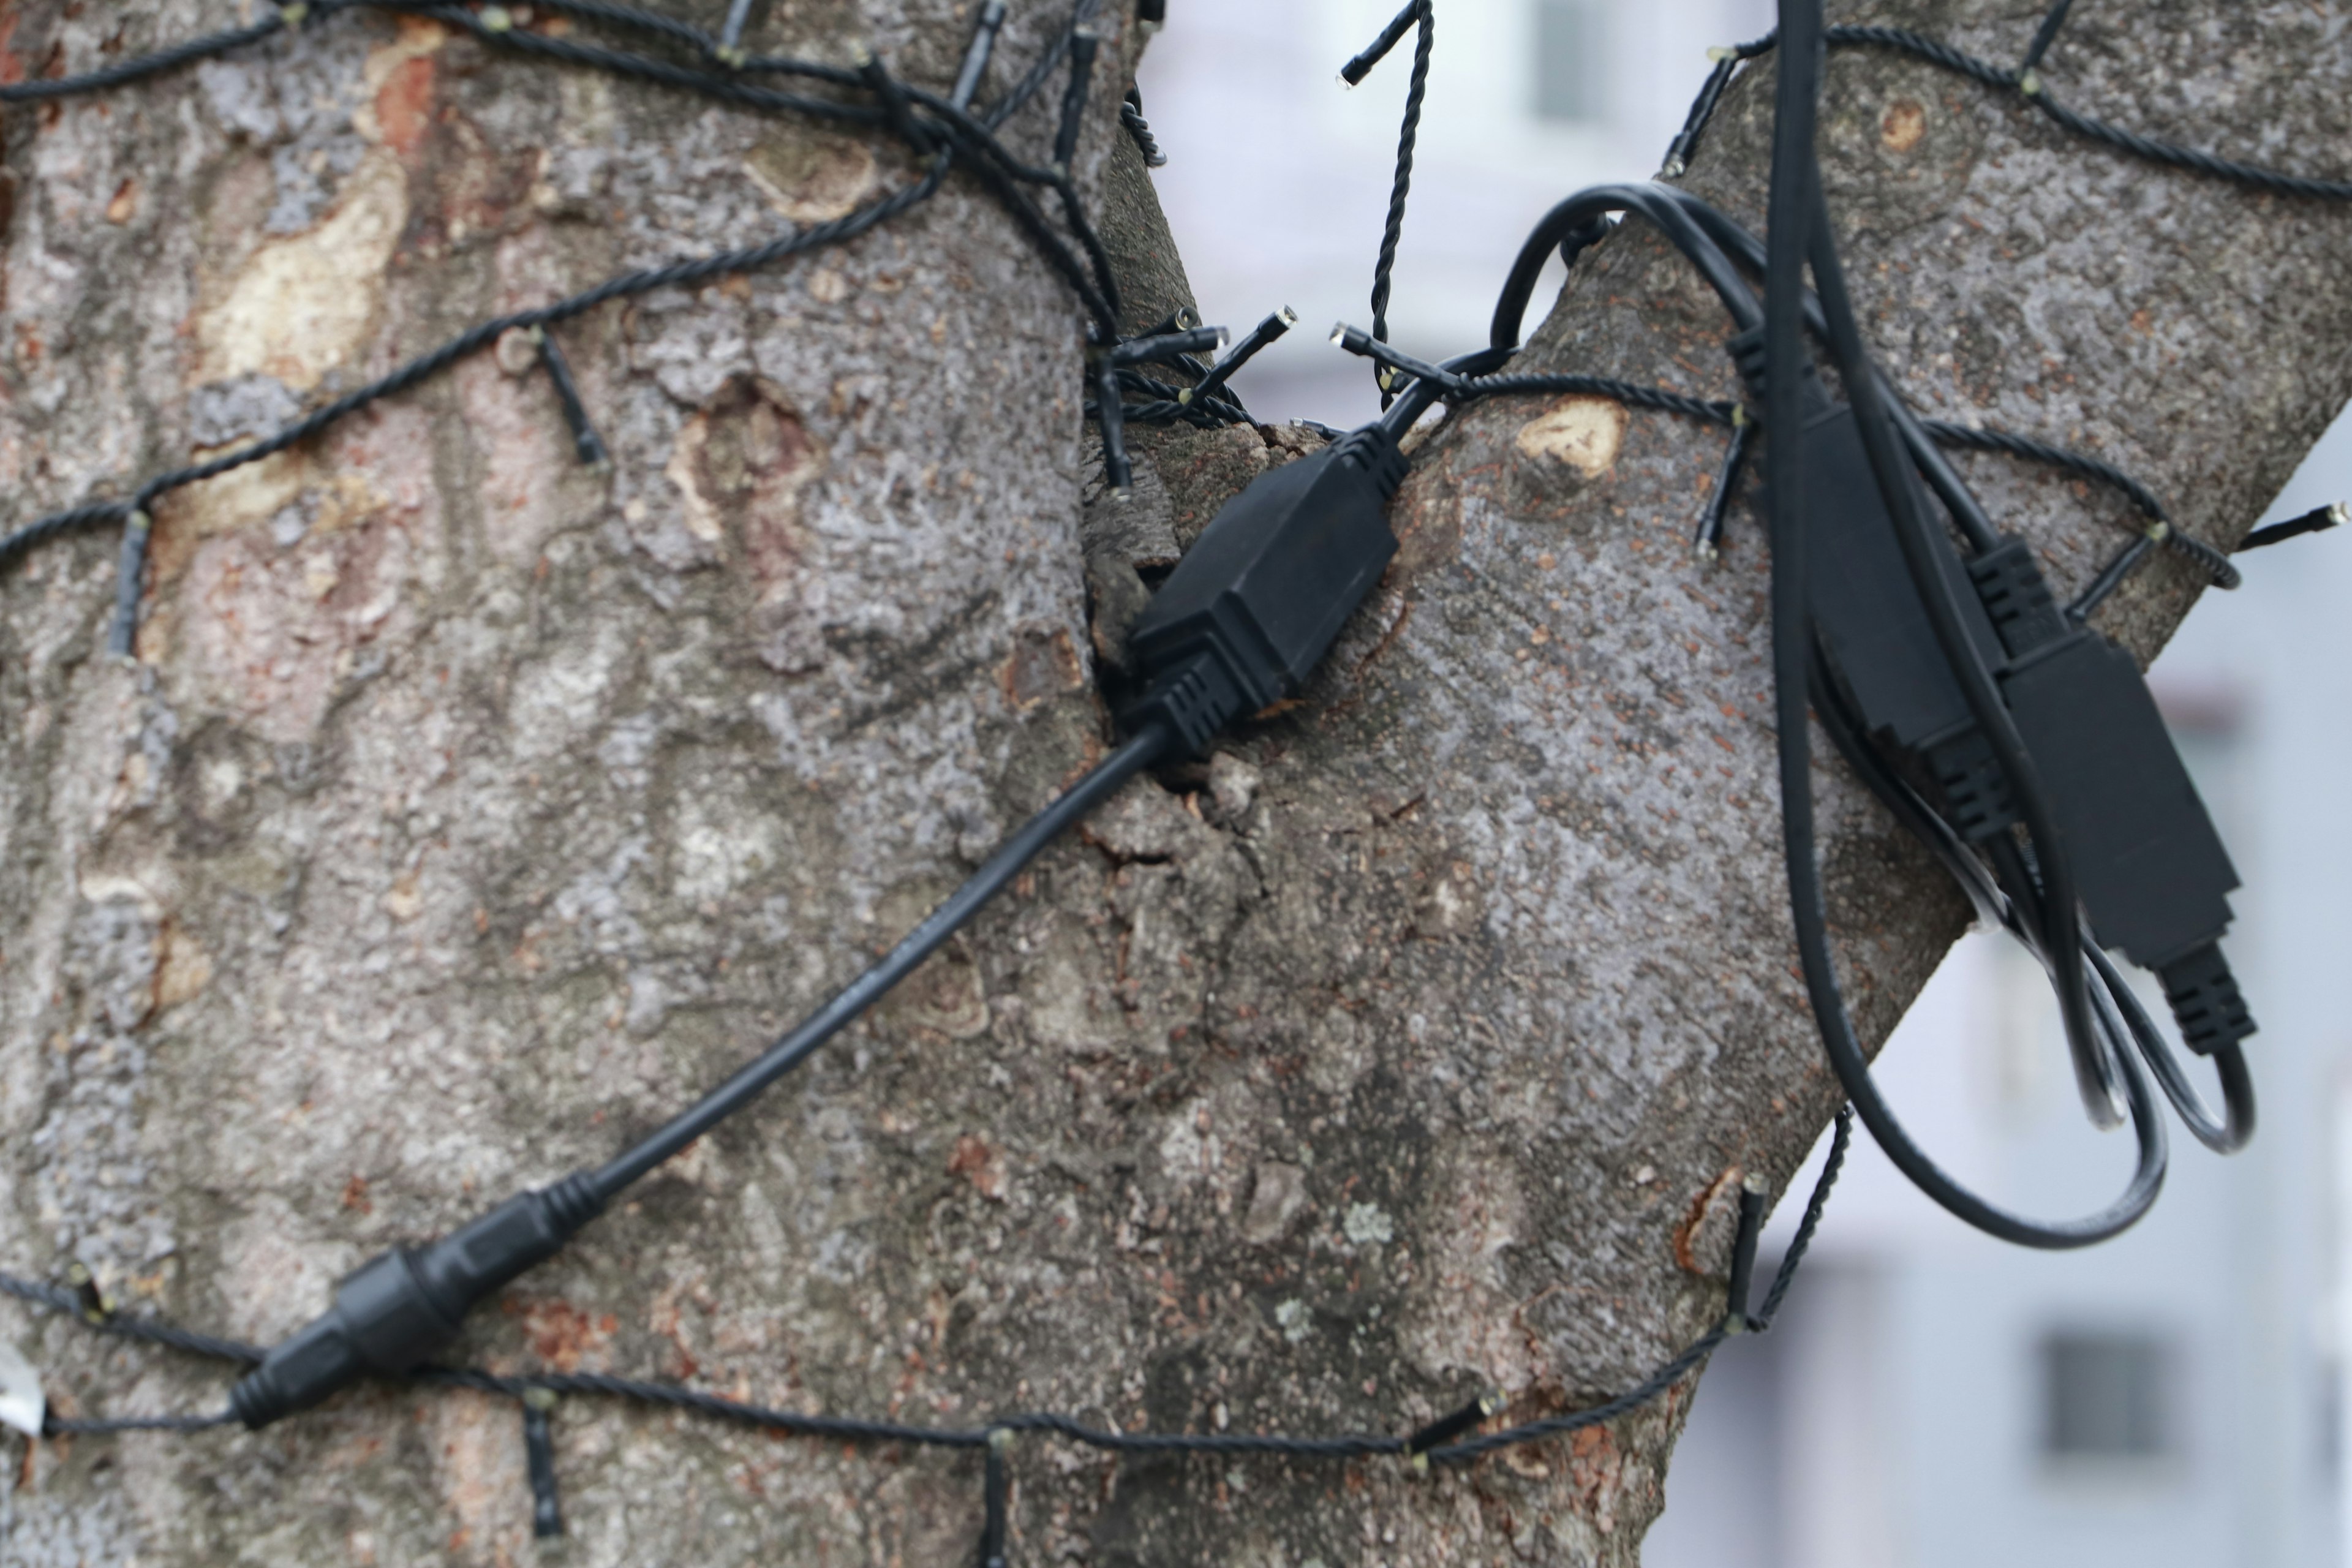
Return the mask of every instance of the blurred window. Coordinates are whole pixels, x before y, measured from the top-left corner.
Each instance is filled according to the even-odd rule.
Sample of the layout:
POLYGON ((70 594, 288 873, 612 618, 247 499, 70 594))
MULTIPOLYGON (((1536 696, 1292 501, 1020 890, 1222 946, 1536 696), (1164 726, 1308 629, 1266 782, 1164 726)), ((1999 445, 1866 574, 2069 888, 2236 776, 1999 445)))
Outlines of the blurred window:
POLYGON ((1535 0, 1534 100, 1537 116, 1550 121, 1587 122, 1600 121, 1605 113, 1603 57, 1606 27, 1601 8, 1594 0, 1535 0))
POLYGON ((2147 1461, 2168 1458, 2172 1452, 2171 1394, 2175 1362, 2169 1346, 2157 1336, 2130 1332, 2068 1331, 2048 1334, 2041 1345, 2042 1455, 2051 1461, 2147 1461))

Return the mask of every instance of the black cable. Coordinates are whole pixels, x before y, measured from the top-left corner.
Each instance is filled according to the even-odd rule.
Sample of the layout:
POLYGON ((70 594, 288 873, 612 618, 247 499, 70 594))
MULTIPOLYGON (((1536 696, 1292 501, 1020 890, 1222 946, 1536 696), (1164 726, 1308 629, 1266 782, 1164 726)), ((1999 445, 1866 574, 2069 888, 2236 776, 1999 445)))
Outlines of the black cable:
MULTIPOLYGON (((2001 771, 2034 849, 2052 908, 2071 912, 2078 904, 2071 862, 2059 837, 2053 806, 2000 691, 1964 622, 1953 584, 1936 557, 1938 542, 1917 490, 1918 475, 1900 437, 1882 378, 1863 345, 1815 174, 1807 177, 1813 189, 1809 258, 1825 319, 1832 359, 1843 381, 1859 434, 1928 621, 1968 706, 2001 771)), ((2079 947, 2060 940, 2050 946, 2053 980, 2087 1109, 2101 1122, 2118 1118, 2105 1085, 2079 947)), ((2053 928, 2067 929, 2071 917, 2053 928)))
MULTIPOLYGON (((1807 698, 1812 644, 1806 595, 1805 521, 1795 469, 1802 449, 1784 435, 1773 452, 1774 478, 1768 495, 1772 546, 1771 602, 1776 710, 1786 868, 1801 967, 1820 1036, 1854 1108, 1891 1158, 1921 1189, 1960 1218, 2005 1239, 2040 1247, 2078 1247, 2116 1234, 2143 1215, 2160 1190, 2165 1161, 2163 1131, 2141 1077, 2127 1060, 2121 1068, 2139 1146, 2134 1179, 2116 1203, 2084 1219, 2053 1223, 2028 1218, 1990 1204, 1950 1179, 1910 1139, 1875 1089, 1868 1061, 1845 1012, 1828 945, 1827 912, 1815 861, 1807 698)), ((1838 321, 1844 300, 1833 256, 1818 243, 1823 224, 1812 152, 1821 37, 1818 0, 1781 0, 1781 37, 1796 41, 1782 52, 1777 87, 1769 230, 1781 239, 1768 249, 1764 313, 1767 348, 1767 434, 1801 429, 1805 324, 1803 269, 1812 260, 1834 347, 1857 348, 1850 317, 1838 321)), ((1921 523, 1894 435, 1874 400, 1875 380, 1858 352, 1838 356, 1860 372, 1846 382, 1859 411, 1866 399, 1881 421, 1868 428, 1867 448, 1890 507, 1921 523)), ((1908 556, 1918 542, 1916 530, 1901 530, 1908 556)))
POLYGON ((1790 1246, 1783 1257, 1759 1310, 1748 1317, 1749 1331, 1761 1332, 1769 1330, 1816 1232, 1831 1192, 1842 1170, 1850 1145, 1853 1115, 1851 1106, 1841 1106, 1834 1118, 1832 1141, 1819 1178, 1790 1246))
POLYGON ((1166 753, 1174 737, 1169 731, 1152 728, 1128 740, 1004 842, 977 871, 888 952, 760 1056, 679 1115, 594 1173, 592 1184, 602 1198, 610 1199, 738 1110, 864 1012, 962 927, 1050 843, 1166 753))
MULTIPOLYGON (((872 62, 858 74, 815 68, 805 73, 874 89, 884 106, 861 106, 767 91, 693 68, 496 25, 488 16, 425 0, 323 0, 306 13, 312 16, 362 7, 431 17, 498 46, 753 106, 889 124, 919 151, 929 147, 933 132, 912 122, 907 103, 915 99, 944 122, 949 139, 1092 314, 1099 334, 1115 335, 1116 288, 1107 253, 1079 208, 1067 175, 1023 167, 996 140, 992 127, 1038 89, 1047 71, 1037 68, 987 116, 975 119, 954 103, 903 87, 872 62), (1054 185, 1088 259, 1082 265, 1019 189, 1023 182, 1054 185)), ((152 506, 163 494, 284 450, 378 399, 400 392, 514 329, 539 330, 616 299, 765 266, 798 252, 846 241, 927 199, 940 188, 953 153, 942 150, 919 182, 848 215, 762 245, 620 276, 563 301, 487 321, 259 442, 150 480, 130 502, 87 503, 40 519, 0 538, 0 564, 48 538, 100 521, 125 521, 108 647, 121 656, 131 652, 142 588, 152 506)), ((95 90, 230 50, 283 27, 282 15, 265 29, 214 35, 96 73, 41 84, 43 98, 95 90)), ((705 51, 718 47, 708 34, 632 9, 574 0, 572 13, 638 28, 705 51)), ((594 439, 582 411, 572 428, 584 454, 594 439)), ((1080 0, 1071 27, 1089 17, 1098 0, 1080 0)), ((1045 68, 1068 51, 1066 35, 1039 65, 1045 68)), ((797 68, 795 62, 770 61, 775 68, 797 68)))
POLYGON ((1166 166, 1168 158, 1157 142, 1144 113, 1139 88, 1130 85, 1121 102, 1120 112, 1121 124, 1135 144, 1147 167, 1154 169, 1166 166))
MULTIPOLYGON (((2067 108, 2054 100, 2034 68, 2049 42, 2038 33, 2025 65, 2013 70, 1902 26, 1846 25, 1827 28, 1822 37, 1829 47, 1882 47, 1904 52, 2000 90, 2018 92, 2057 125, 2073 133, 2137 157, 2279 195, 2332 201, 2352 200, 2352 182, 2292 174, 2142 135, 2067 108)), ((1677 140, 1685 160, 1720 102, 1722 92, 1703 88, 1677 140)), ((1757 58, 1778 47, 1778 34, 1734 47, 1731 52, 1738 61, 1757 58)), ((2052 17, 2063 22, 2064 5, 2045 16, 2042 26, 2054 37, 2052 17)))
POLYGON ((2312 510, 2293 519, 2254 529, 2237 546, 2239 552, 2268 547, 2307 533, 2332 529, 2352 520, 2352 504, 2338 502, 2312 510))
POLYGON ((2038 27, 2018 68, 2017 74, 2020 78, 2036 68, 2053 42, 2067 17, 2074 0, 2054 0, 2038 27))
MULTIPOLYGON (((288 30, 289 23, 279 10, 247 26, 206 35, 79 76, 26 80, 0 86, 0 102, 27 102, 55 100, 125 85, 241 48, 288 30)), ((320 14, 343 7, 331 0, 325 0, 310 8, 320 14)))

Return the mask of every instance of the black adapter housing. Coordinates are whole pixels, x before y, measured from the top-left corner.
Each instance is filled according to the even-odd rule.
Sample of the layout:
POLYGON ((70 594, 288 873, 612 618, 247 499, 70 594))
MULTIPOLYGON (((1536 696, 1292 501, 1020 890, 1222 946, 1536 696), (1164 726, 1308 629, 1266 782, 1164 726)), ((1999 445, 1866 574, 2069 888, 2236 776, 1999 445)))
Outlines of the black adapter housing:
MULTIPOLYGON (((2159 974, 2187 1044, 2206 1054, 2252 1035, 2255 1027, 2217 944, 2232 918, 2226 896, 2240 884, 2134 660, 2108 639, 2074 625, 2058 607, 2028 546, 2011 537, 1964 563, 1939 530, 1934 557, 1952 588, 1969 639, 1995 678, 2044 789, 2095 939, 2159 974)), ((1921 763, 1935 778, 1946 819, 1966 840, 1984 841, 2017 820, 2007 782, 1935 635, 1848 405, 1832 403, 1809 366, 1801 443, 1810 615, 1834 671, 1870 732, 1921 763)), ((1735 337, 1729 347, 1754 395, 1762 395, 1761 331, 1735 337)))
MULTIPOLYGON (((1921 762, 1934 780, 1948 821, 1966 839, 1979 841, 2016 821, 2007 784, 1930 623, 1848 405, 1832 402, 1809 363, 1803 373, 1806 417, 1798 437, 1802 459, 1798 468, 1807 529, 1808 605, 1811 620, 1854 709, 1876 739, 1921 762)), ((1935 558, 1953 589, 1969 638, 1989 666, 2000 663, 2002 647, 1956 552, 1938 532, 1935 558)), ((1758 329, 1736 336, 1727 346, 1754 397, 1764 396, 1763 335, 1758 329)))
POLYGON ((2256 1028, 2217 943, 2232 918, 2227 896, 2240 882, 2135 661, 2111 640, 2071 624, 2055 605, 2039 566, 2022 541, 2010 539, 1969 563, 1969 574, 2010 658, 1998 674, 2003 696, 2049 792, 2060 833, 2073 861, 2078 892, 2096 941, 2159 974, 2186 1044, 2206 1055, 2253 1034, 2256 1028))
POLYGON ((1389 432, 1374 425, 1261 477, 1226 504, 1164 583, 1128 634, 1129 650, 1145 683, 1145 695, 1120 716, 1130 732, 1154 722, 1167 722, 1194 753, 1228 721, 1297 695, 1347 620, 1376 584, 1398 546, 1384 513, 1408 467, 1389 432))
POLYGON ((233 1412, 247 1427, 257 1429, 320 1402, 364 1374, 397 1375, 419 1366, 452 1338, 473 1306, 556 1251, 604 1206, 590 1178, 577 1173, 551 1186, 521 1194, 450 1235, 420 1248, 389 1250, 361 1266, 339 1283, 333 1308, 272 1349, 264 1362, 235 1384, 230 1396, 233 1412))

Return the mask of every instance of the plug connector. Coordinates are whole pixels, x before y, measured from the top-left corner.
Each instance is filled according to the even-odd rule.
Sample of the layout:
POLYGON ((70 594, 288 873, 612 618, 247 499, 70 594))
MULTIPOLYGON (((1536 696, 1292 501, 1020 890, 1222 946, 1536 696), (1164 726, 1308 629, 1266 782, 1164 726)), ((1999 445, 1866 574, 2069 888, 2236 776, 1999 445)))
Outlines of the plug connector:
POLYGON ((1349 617, 1372 590, 1398 546, 1383 513, 1408 467, 1390 433, 1373 425, 1259 478, 1225 505, 1157 593, 1128 634, 1130 652, 1143 678, 1144 694, 1120 716, 1130 732, 1165 721, 1195 753, 1228 721, 1297 694, 1349 617))
POLYGON ((461 1228, 421 1248, 395 1248, 361 1266, 340 1283, 331 1310, 272 1349, 262 1363, 236 1383, 230 1395, 232 1410, 248 1428, 257 1429, 321 1402, 366 1374, 398 1375, 419 1366, 454 1336, 471 1308, 554 1252, 603 1209, 604 1199, 591 1177, 577 1173, 551 1186, 520 1194, 461 1228))
POLYGON ((2000 673, 2003 695, 2051 797, 2060 833, 2073 862, 2080 898, 2098 942, 2159 973, 2219 940, 2232 919, 2227 896, 2240 883, 2134 659, 2099 634, 2077 629, 2032 649, 2000 673))
POLYGON ((2212 1055, 2255 1033, 2257 1028, 2219 946, 2209 943, 2164 966, 2159 973, 2167 998, 2188 1047, 2200 1054, 2212 1055))

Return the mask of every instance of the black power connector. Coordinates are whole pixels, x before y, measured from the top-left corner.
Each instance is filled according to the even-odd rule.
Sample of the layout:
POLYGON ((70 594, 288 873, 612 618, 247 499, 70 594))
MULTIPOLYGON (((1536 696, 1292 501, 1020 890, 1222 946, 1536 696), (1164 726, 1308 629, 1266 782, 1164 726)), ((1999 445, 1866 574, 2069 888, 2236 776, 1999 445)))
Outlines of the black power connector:
POLYGON ((1129 645, 1146 682, 1146 692, 1121 715, 1130 731, 1154 722, 1168 723, 1195 752, 1230 720, 1297 695, 1346 621, 1376 584, 1399 545, 1383 512, 1408 467, 1391 434, 1377 423, 1261 477, 1222 510, 1160 589, 1129 634, 1129 645))
MULTIPOLYGON (((1007 840, 981 869, 883 958, 701 1100, 604 1166, 519 1195, 443 1239, 376 1256, 340 1283, 331 1309, 276 1347, 231 1393, 233 1413, 254 1429, 320 1402, 363 1375, 397 1375, 421 1366, 454 1336, 472 1309, 561 1248, 624 1189, 742 1108, 885 994, 972 917, 1046 845, 1142 770, 1174 752, 1196 752, 1232 720, 1297 694, 1349 617, 1372 590, 1398 545, 1383 512, 1407 470, 1393 428, 1376 424, 1259 478, 1223 510, 1150 602, 1130 636, 1145 687, 1121 717, 1131 738, 1007 840)), ((1419 405, 1401 401, 1394 425, 1419 405)))
MULTIPOLYGON (((2072 624, 2059 607, 2025 542, 2008 537, 1964 563, 1939 530, 1932 552, 1978 656, 1992 672, 2047 793, 2094 936, 2161 978, 2186 1043, 2204 1055, 2250 1036, 2255 1027, 2216 943, 2231 920, 2227 896, 2239 880, 2135 662, 2107 638, 2072 624)), ((1797 478, 1808 534, 1807 604, 1812 623, 1847 698, 1873 737, 1917 760, 1937 784, 1945 817, 1964 840, 1983 844, 2018 821, 2006 780, 1932 629, 1848 404, 1833 403, 1807 363, 1797 478)), ((1729 348, 1754 397, 1766 395, 1761 329, 1735 336, 1729 348)))
POLYGON ((2217 943, 2232 919, 2227 896, 2240 882, 2136 662, 2105 637, 2071 625, 2056 606, 2038 564, 2022 541, 2011 539, 1969 563, 1969 572, 2009 657, 1998 674, 2004 699, 2047 786, 2074 863, 2082 902, 2097 941, 2159 975, 2187 1045, 2203 1055, 2252 1036, 2255 1027, 2217 943))
MULTIPOLYGON (((1809 534, 1808 605, 1811 620, 1859 713, 1875 737, 1921 760, 1938 787, 1948 821, 1970 842, 1982 841, 2017 821, 2005 780, 1935 634, 1864 450, 1851 404, 1832 402, 1808 361, 1802 370, 1804 419, 1795 468, 1809 534)), ((1952 584, 1969 639, 1987 664, 1998 664, 2002 649, 1956 553, 1939 536, 1935 556, 1938 569, 1952 584)), ((1753 397, 1766 397, 1763 331, 1760 326, 1736 335, 1727 346, 1753 397)))

